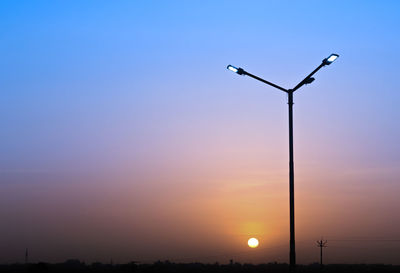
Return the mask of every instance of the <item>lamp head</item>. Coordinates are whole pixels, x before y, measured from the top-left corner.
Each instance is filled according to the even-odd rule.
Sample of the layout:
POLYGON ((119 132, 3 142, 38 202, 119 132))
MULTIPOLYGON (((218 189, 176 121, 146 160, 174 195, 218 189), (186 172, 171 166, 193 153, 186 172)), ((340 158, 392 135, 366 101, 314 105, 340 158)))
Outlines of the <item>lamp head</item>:
POLYGON ((323 60, 323 64, 325 65, 329 65, 336 60, 339 56, 338 54, 331 54, 331 55, 323 60))
POLYGON ((240 75, 243 75, 245 71, 241 68, 238 68, 234 66, 230 65, 229 66, 228 64, 227 69, 240 75))

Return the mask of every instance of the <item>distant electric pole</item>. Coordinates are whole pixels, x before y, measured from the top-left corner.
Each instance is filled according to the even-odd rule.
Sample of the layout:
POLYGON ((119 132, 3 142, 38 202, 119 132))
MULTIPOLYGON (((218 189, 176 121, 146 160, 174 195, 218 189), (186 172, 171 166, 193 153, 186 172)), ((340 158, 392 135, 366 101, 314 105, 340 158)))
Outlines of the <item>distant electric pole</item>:
POLYGON ((25 262, 27 265, 28 261, 28 248, 26 248, 25 257, 25 262))
POLYGON ((323 263, 323 248, 326 247, 327 247, 327 240, 324 240, 320 239, 322 240, 317 241, 317 247, 321 248, 320 249, 320 266, 322 269, 323 263))

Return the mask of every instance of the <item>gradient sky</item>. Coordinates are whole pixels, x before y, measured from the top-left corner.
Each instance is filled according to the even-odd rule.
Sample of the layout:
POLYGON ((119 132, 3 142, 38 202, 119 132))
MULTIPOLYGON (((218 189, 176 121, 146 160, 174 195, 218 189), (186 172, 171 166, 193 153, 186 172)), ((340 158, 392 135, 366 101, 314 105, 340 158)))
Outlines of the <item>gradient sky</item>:
POLYGON ((400 50, 400 1, 197 1, 2 1, 0 12, 0 48, 1 52, 0 95, 0 263, 22 261, 27 247, 32 261, 63 261, 69 258, 106 262, 149 261, 169 259, 173 261, 228 262, 230 258, 243 262, 288 261, 288 140, 286 95, 247 77, 241 77, 225 69, 227 64, 236 65, 287 88, 294 86, 332 52, 341 55, 335 63, 319 71, 314 82, 296 92, 294 110, 297 257, 300 264, 318 261, 318 249, 315 243, 322 236, 329 241, 325 256, 328 263, 399 263, 400 242, 383 240, 400 240, 400 183, 400 107, 399 76, 400 50), (260 239, 260 247, 251 251, 245 243, 251 235, 260 239))

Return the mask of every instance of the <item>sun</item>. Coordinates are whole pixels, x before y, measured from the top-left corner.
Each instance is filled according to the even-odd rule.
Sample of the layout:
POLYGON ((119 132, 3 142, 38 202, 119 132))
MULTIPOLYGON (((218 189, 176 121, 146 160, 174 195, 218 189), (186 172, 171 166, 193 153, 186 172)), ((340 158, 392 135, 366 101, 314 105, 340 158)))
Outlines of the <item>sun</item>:
POLYGON ((250 238, 248 241, 248 245, 250 248, 254 248, 258 247, 259 243, 259 241, 255 238, 250 238))

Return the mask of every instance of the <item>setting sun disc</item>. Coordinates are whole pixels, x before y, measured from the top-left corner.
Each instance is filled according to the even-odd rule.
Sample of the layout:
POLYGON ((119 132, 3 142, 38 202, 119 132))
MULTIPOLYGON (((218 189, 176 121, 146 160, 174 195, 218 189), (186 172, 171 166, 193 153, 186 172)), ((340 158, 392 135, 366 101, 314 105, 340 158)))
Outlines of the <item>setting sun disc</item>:
POLYGON ((259 241, 255 238, 250 238, 248 241, 248 245, 250 248, 254 248, 258 247, 259 243, 259 241))

